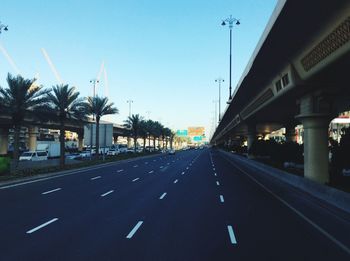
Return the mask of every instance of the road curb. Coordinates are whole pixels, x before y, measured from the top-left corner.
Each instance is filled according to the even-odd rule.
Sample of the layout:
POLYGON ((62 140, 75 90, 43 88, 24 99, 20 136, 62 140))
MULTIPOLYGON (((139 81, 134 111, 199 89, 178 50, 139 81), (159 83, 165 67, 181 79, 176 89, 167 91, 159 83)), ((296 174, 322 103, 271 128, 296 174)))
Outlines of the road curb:
POLYGON ((228 156, 232 159, 236 161, 241 161, 248 165, 261 171, 265 174, 269 175, 302 191, 313 196, 330 204, 350 214, 350 194, 325 185, 320 184, 304 178, 289 173, 272 167, 256 161, 235 155, 226 151, 220 150, 220 152, 228 156))

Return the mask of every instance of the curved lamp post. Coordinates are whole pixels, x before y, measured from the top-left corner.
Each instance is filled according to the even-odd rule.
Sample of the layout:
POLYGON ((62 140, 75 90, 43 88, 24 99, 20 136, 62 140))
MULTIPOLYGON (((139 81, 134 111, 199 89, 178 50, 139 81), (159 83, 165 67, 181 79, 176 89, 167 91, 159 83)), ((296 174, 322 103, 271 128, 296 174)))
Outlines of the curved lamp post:
POLYGON ((221 25, 224 26, 228 23, 230 32, 230 59, 229 76, 229 100, 233 99, 232 98, 232 87, 231 83, 232 67, 232 29, 234 24, 236 25, 240 25, 240 21, 237 19, 232 17, 232 15, 229 15, 231 16, 222 21, 221 25))

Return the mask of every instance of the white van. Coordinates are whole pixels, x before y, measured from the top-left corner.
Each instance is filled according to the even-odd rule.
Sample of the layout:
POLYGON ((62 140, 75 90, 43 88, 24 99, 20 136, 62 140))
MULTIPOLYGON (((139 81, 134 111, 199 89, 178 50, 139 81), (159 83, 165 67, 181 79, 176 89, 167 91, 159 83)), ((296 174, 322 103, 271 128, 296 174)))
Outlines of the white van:
POLYGON ((48 153, 45 151, 29 151, 22 153, 22 154, 19 159, 21 161, 38 161, 47 160, 48 158, 48 153))

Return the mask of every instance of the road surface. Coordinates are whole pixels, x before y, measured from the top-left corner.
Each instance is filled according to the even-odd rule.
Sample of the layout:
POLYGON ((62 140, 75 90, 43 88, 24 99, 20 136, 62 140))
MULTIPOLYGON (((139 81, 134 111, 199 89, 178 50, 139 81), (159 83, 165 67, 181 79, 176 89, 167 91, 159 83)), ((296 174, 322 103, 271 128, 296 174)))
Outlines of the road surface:
POLYGON ((180 152, 175 155, 159 155, 127 162, 95 167, 91 169, 73 174, 12 186, 0 187, 0 260, 184 260, 350 260, 350 220, 349 215, 276 181, 261 177, 257 172, 235 159, 231 158, 216 150, 205 149, 180 152))

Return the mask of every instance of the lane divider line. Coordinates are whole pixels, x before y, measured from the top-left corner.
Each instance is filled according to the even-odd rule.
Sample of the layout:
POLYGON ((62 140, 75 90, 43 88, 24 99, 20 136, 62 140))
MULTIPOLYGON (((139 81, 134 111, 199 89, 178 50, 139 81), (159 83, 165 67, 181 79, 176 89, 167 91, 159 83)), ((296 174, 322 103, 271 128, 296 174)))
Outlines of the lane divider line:
POLYGON ((97 177, 93 177, 89 180, 95 180, 101 178, 101 176, 95 176, 97 177))
POLYGON ((223 195, 220 195, 220 202, 223 203, 224 203, 224 199, 223 195))
POLYGON ((216 183, 218 187, 220 184, 217 180, 216 183))
POLYGON ((58 220, 58 218, 55 218, 51 219, 51 220, 44 223, 26 232, 28 234, 30 234, 50 224, 58 220))
POLYGON ((101 197, 104 197, 108 195, 109 194, 113 193, 114 191, 115 190, 111 190, 101 195, 101 197))
POLYGON ((43 195, 44 195, 54 192, 61 190, 61 188, 57 188, 55 189, 41 193, 43 195))
POLYGON ((237 243, 237 242, 233 229, 231 225, 228 225, 227 227, 231 243, 234 245, 238 244, 237 243))
POLYGON ((178 180, 177 178, 174 182, 175 185, 178 181, 178 180))
POLYGON ((132 166, 135 168, 139 166, 137 165, 132 166))
POLYGON ((138 178, 136 178, 131 181, 134 182, 140 179, 138 178))
POLYGON ((161 200, 168 194, 166 192, 162 194, 159 199, 161 200))
POLYGON ((117 173, 125 171, 122 169, 118 170, 117 169, 117 173))
POLYGON ((127 239, 131 239, 133 236, 143 223, 143 221, 139 221, 135 226, 126 237, 127 239))
POLYGON ((182 175, 186 174, 185 173, 184 170, 181 174, 182 175))
POLYGON ((152 169, 151 171, 147 172, 150 174, 154 172, 152 169))

